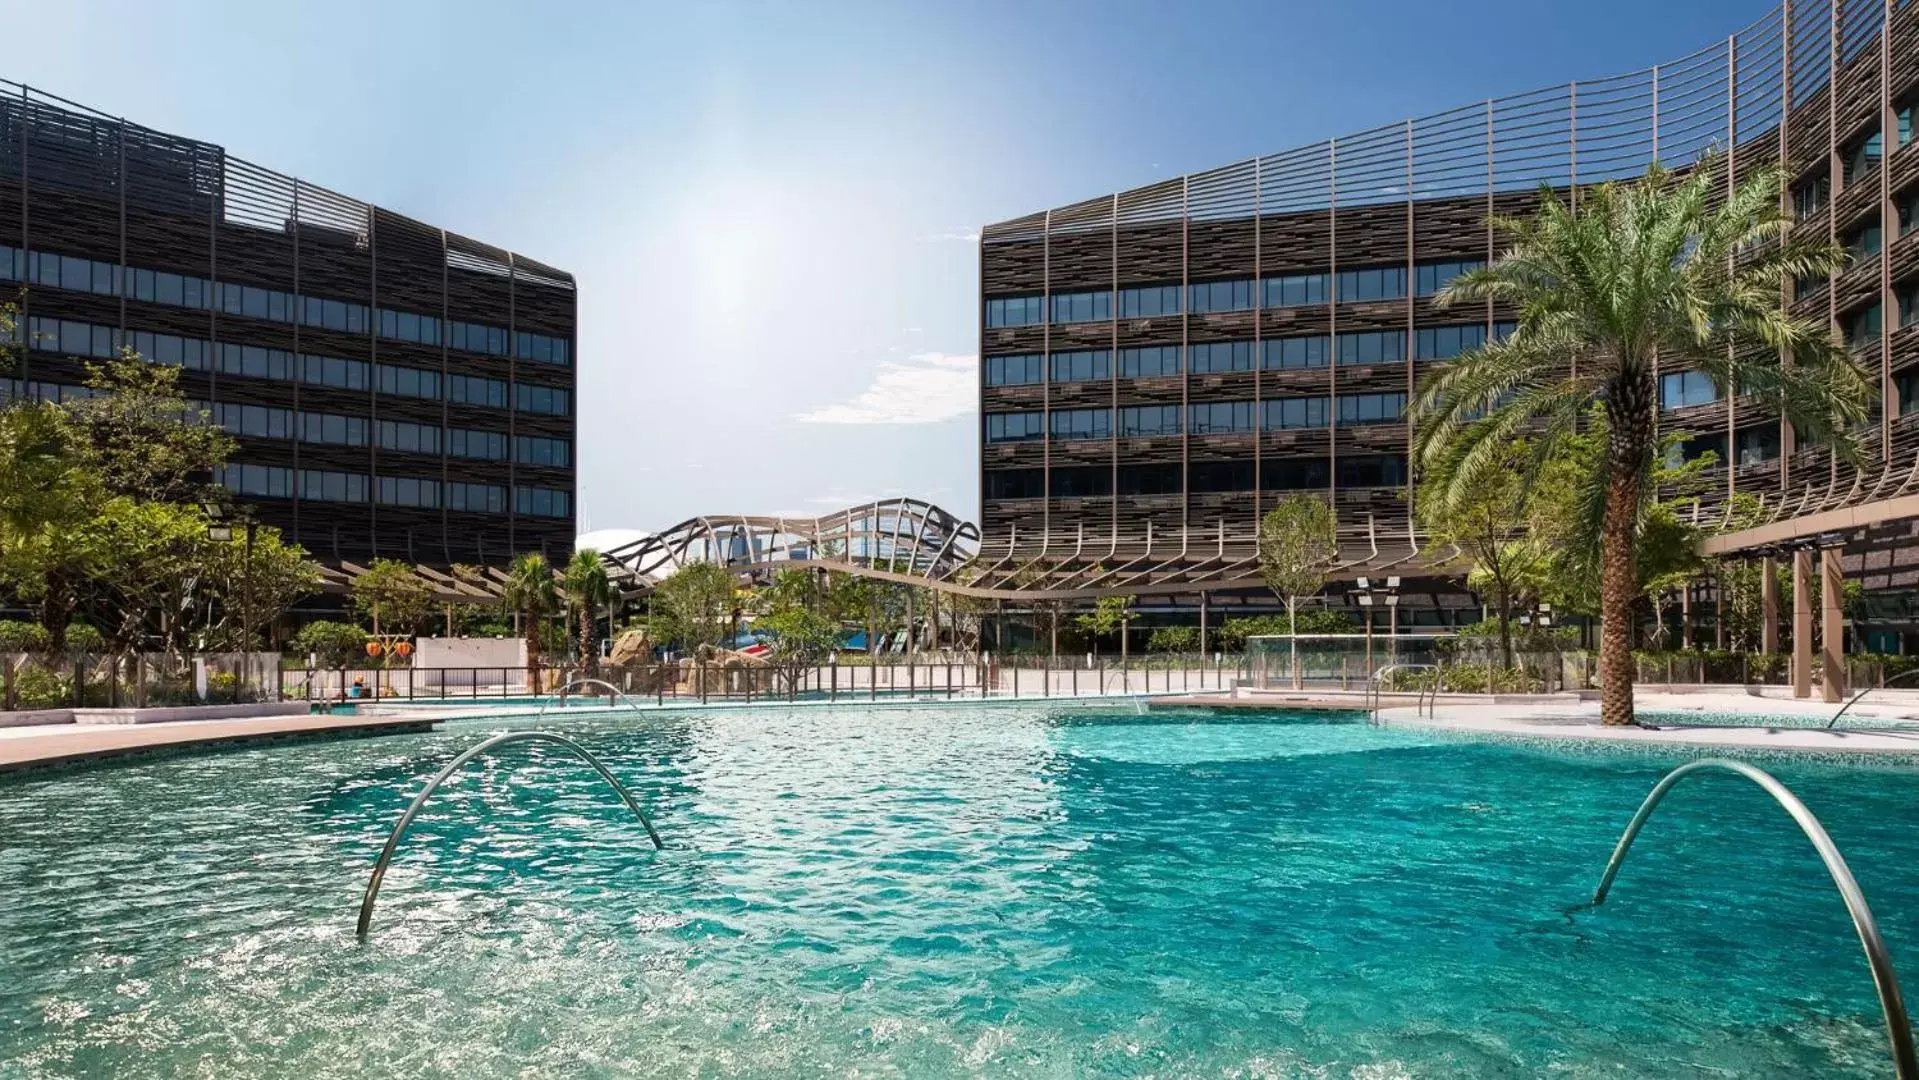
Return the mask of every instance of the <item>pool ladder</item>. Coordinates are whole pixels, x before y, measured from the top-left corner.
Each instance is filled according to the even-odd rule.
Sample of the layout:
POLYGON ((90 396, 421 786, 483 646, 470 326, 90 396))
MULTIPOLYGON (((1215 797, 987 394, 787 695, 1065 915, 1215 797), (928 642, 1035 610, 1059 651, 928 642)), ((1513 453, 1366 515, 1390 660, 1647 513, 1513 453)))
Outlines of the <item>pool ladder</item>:
POLYGON ((1369 717, 1374 723, 1378 720, 1382 687, 1386 676, 1397 671, 1429 670, 1435 673, 1432 682, 1430 704, 1428 703, 1427 688, 1423 686, 1415 687, 1415 716, 1433 716, 1436 712, 1441 668, 1437 664, 1419 663, 1392 663, 1377 669, 1370 678, 1368 684, 1368 705, 1369 717))
POLYGON ((1862 689, 1846 702, 1842 707, 1826 725, 1827 730, 1832 729, 1836 723, 1862 699, 1873 690, 1889 688, 1892 684, 1913 676, 1919 676, 1919 668, 1898 674, 1876 686, 1870 686, 1862 689))
POLYGON ((540 731, 515 731, 493 736, 461 753, 431 779, 401 815, 389 836, 377 860, 364 895, 358 918, 356 934, 362 942, 367 938, 376 899, 385 874, 402 837, 428 798, 450 777, 468 762, 497 747, 513 742, 540 741, 559 745, 569 750, 596 770, 615 791, 640 822, 657 850, 663 848, 660 837, 633 796, 595 756, 573 741, 557 734, 540 731))
POLYGON ((543 717, 549 708, 556 703, 564 709, 569 692, 577 687, 592 686, 602 687, 609 691, 611 698, 624 703, 631 710, 636 712, 641 711, 638 705, 626 694, 617 687, 605 680, 594 678, 575 678, 568 681, 549 696, 535 715, 535 720, 543 717))
POLYGON ((1614 850, 1591 901, 1593 907, 1603 903, 1622 864, 1644 824, 1669 791, 1683 778, 1697 771, 1713 769, 1731 771, 1757 783, 1785 809, 1810 840, 1841 895, 1863 947, 1882 1008, 1897 1077, 1901 1080, 1919 1080, 1919 1067, 1910 1026, 1891 958, 1861 889, 1834 842, 1810 809, 1776 778, 1750 764, 1722 759, 1704 759, 1684 764, 1665 775, 1651 791, 1629 823, 1614 850))

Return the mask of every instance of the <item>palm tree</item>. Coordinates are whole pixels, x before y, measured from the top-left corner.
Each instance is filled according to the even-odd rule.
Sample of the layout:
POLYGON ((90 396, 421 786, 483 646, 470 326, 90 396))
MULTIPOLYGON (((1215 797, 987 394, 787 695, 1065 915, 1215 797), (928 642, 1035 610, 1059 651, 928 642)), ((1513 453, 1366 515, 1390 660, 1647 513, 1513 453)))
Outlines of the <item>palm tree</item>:
POLYGON ((612 598, 612 586, 603 562, 598 553, 590 549, 576 550, 562 574, 561 589, 572 609, 577 628, 579 670, 584 674, 591 672, 595 664, 592 646, 595 611, 612 598))
POLYGON ((559 609, 559 600, 551 567, 541 554, 530 553, 515 557, 502 584, 502 603, 518 613, 525 644, 528 684, 531 694, 541 694, 540 667, 540 630, 544 621, 559 609))
POLYGON ((1871 384, 1822 321, 1795 319, 1782 308, 1782 282, 1838 272, 1847 262, 1843 249, 1791 235, 1792 219, 1779 208, 1780 176, 1770 169, 1753 174, 1723 199, 1725 160, 1711 156, 1680 177, 1655 164, 1637 182, 1605 184, 1582 192, 1576 210, 1546 188, 1537 214, 1529 219, 1493 218, 1492 226, 1512 238, 1509 249, 1494 264, 1459 276, 1438 294, 1441 306, 1502 302, 1519 313, 1514 332, 1460 357, 1422 378, 1411 405, 1416 465, 1440 480, 1432 489, 1440 498, 1463 501, 1488 472, 1502 467, 1505 448, 1524 435, 1532 448, 1521 469, 1535 473, 1597 400, 1604 431, 1606 456, 1585 482, 1588 513, 1600 568, 1602 718, 1607 725, 1633 723, 1631 633, 1637 532, 1652 489, 1660 369, 1695 368, 1709 377, 1719 394, 1751 395, 1778 409, 1804 440, 1822 443, 1843 459, 1858 460, 1852 429, 1865 419, 1871 384))

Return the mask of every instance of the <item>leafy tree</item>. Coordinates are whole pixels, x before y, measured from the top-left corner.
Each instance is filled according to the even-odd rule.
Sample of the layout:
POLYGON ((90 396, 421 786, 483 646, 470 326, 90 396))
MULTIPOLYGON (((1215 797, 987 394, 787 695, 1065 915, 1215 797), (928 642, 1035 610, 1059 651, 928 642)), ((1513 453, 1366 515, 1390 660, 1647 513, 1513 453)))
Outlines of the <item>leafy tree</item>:
POLYGON ((1081 630, 1098 638, 1117 631, 1120 639, 1122 660, 1128 656, 1129 649, 1127 627, 1138 615, 1132 610, 1133 600, 1132 596, 1107 596, 1099 598, 1093 609, 1076 617, 1075 624, 1081 630))
POLYGON ((291 639, 290 644, 295 653, 311 655, 320 667, 341 668, 349 666, 364 657, 368 637, 366 631, 354 624, 325 620, 317 620, 306 625, 291 639))
POLYGON ((1858 452, 1850 429, 1865 418, 1871 384, 1822 322, 1793 318, 1781 305, 1781 282, 1842 270, 1847 257, 1839 247, 1793 234, 1791 218, 1780 206, 1778 171, 1759 170, 1725 196, 1723 159, 1706 159, 1678 178, 1656 164, 1634 184, 1608 183, 1584 192, 1575 210, 1548 187, 1533 218, 1495 218, 1491 224, 1513 240, 1498 262, 1455 279, 1438 296, 1441 306, 1503 303, 1520 315, 1515 332, 1443 364, 1421 380, 1411 404, 1415 462, 1425 471, 1447 463, 1451 502, 1506 466, 1504 449, 1522 434, 1532 433, 1531 472, 1550 460, 1594 400, 1601 403, 1606 419, 1606 451, 1599 469, 1587 479, 1599 506, 1602 717, 1610 725, 1633 721, 1631 627, 1640 574, 1636 559, 1655 460, 1660 368, 1704 371, 1721 394, 1736 391, 1775 407, 1805 436, 1852 460, 1858 452))
POLYGON ((298 600, 318 592, 323 582, 321 571, 300 546, 284 543, 279 529, 259 525, 256 529, 250 555, 243 531, 238 529, 230 540, 207 542, 203 559, 206 581, 225 623, 212 628, 227 648, 250 652, 263 644, 261 631, 277 622, 298 600))
MULTIPOLYGON (((1336 519, 1332 508, 1323 498, 1313 495, 1295 495, 1280 499, 1262 520, 1258 537, 1258 560, 1263 579, 1285 605, 1290 635, 1296 638, 1298 605, 1301 599, 1319 594, 1329 568, 1337 555, 1336 519)), ((1299 686, 1299 667, 1296 640, 1290 650, 1293 687, 1299 686)))
POLYGON ((511 563, 502 586, 502 603, 519 614, 521 630, 526 644, 526 660, 529 691, 536 695, 541 694, 540 661, 542 646, 542 626, 561 606, 552 569, 544 557, 534 552, 518 555, 511 563))
POLYGON ((1147 644, 1149 651, 1158 652, 1185 653, 1197 651, 1199 643, 1199 628, 1195 626, 1157 627, 1150 632, 1147 644))
POLYGON ((44 628, 36 624, 11 620, 0 620, 0 708, 11 710, 18 707, 17 673, 20 663, 14 658, 19 654, 39 654, 47 651, 48 637, 44 628))
POLYGON ((736 584, 732 574, 718 564, 699 562, 683 566, 657 584, 652 595, 649 629, 657 632, 660 642, 676 644, 683 652, 694 653, 715 646, 724 638, 729 627, 735 602, 736 584))
POLYGON ((413 635, 430 618, 433 608, 433 594, 430 586, 406 563, 390 559, 376 559, 351 583, 350 604, 353 611, 368 622, 374 635, 394 634, 413 635))
POLYGON ((87 576, 83 586, 84 606, 94 617, 116 666, 123 655, 144 649, 154 628, 181 612, 194 588, 206 539, 206 518, 198 509, 157 502, 140 502, 120 495, 110 500, 78 530, 79 542, 86 552, 87 576))
POLYGON ((578 663, 580 672, 589 673, 597 669, 597 658, 593 649, 595 615, 598 609, 613 599, 614 592, 603 562, 598 553, 590 549, 575 550, 562 575, 561 588, 571 609, 578 634, 578 663))
POLYGON ((818 572, 795 568, 778 571, 760 597, 764 609, 754 625, 771 636, 768 660, 787 685, 789 694, 796 693, 807 671, 828 659, 839 646, 843 635, 840 622, 829 613, 828 596, 829 584, 823 588, 818 572))
POLYGON ((1418 518, 1434 549, 1451 548, 1471 563, 1467 584, 1490 600, 1498 627, 1501 669, 1513 667, 1512 620, 1514 603, 1546 560, 1549 548, 1528 536, 1524 508, 1527 492, 1521 472, 1528 451, 1522 438, 1500 448, 1505 460, 1485 473, 1481 482, 1458 490, 1450 485, 1450 460, 1444 461, 1423 480, 1416 503, 1418 518))
POLYGON ((89 449, 88 466, 110 493, 149 501, 197 504, 225 499, 225 490, 208 484, 208 478, 226 461, 234 445, 233 439, 191 406, 179 389, 179 369, 167 365, 145 363, 130 349, 114 360, 88 364, 86 384, 94 394, 63 404, 83 430, 89 449))

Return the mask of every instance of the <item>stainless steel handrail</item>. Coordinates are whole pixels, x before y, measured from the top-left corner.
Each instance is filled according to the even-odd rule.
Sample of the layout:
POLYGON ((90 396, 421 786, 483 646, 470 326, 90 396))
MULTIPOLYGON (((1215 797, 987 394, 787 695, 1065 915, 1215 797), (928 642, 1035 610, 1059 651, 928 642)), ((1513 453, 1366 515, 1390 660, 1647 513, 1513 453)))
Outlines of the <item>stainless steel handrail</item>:
POLYGON ((1604 902, 1616 875, 1636 837, 1655 808, 1678 781, 1694 772, 1707 769, 1725 769, 1750 779, 1772 796, 1792 817, 1812 843, 1843 898, 1865 952, 1884 1015, 1897 1076, 1903 1080, 1919 1080, 1919 1068, 1909 1021, 1891 959, 1862 891, 1834 842, 1809 808, 1773 776, 1747 763, 1720 759, 1705 759, 1681 765, 1662 778, 1643 802, 1619 840, 1591 902, 1595 906, 1604 902))
POLYGON ((614 697, 624 701, 629 709, 638 712, 640 708, 628 696, 617 687, 607 681, 595 678, 576 678, 569 680, 543 702, 540 709, 536 714, 536 719, 544 716, 545 712, 555 703, 555 697, 563 707, 568 691, 577 686, 596 685, 606 688, 614 697))
POLYGON ((1843 705, 1826 726, 1828 730, 1832 729, 1839 719, 1872 690, 1889 688, 1890 684, 1909 677, 1919 676, 1919 669, 1914 669, 1894 676, 1879 685, 1863 688, 1843 705))
MULTIPOLYGON (((1381 682, 1387 674, 1401 670, 1432 670, 1436 672, 1440 670, 1438 665, 1422 663, 1392 663, 1384 666, 1375 671, 1369 681, 1369 711, 1372 720, 1376 721, 1378 717, 1381 682)), ((1421 715, 1425 700, 1425 687, 1416 688, 1415 699, 1415 715, 1421 715)), ((1437 680, 1436 678, 1433 693, 1433 708, 1436 712, 1437 691, 1437 680)))
POLYGON ((365 892, 357 923, 357 935, 363 942, 367 936, 376 899, 386 871, 400 840, 426 801, 439 786, 466 763, 494 748, 511 742, 526 741, 546 741, 565 747, 594 768, 614 789, 639 820, 657 849, 664 848, 659 836, 633 796, 596 757, 571 740, 553 733, 536 731, 506 732, 489 738, 461 753, 431 779, 405 810, 391 832, 377 860, 365 892))

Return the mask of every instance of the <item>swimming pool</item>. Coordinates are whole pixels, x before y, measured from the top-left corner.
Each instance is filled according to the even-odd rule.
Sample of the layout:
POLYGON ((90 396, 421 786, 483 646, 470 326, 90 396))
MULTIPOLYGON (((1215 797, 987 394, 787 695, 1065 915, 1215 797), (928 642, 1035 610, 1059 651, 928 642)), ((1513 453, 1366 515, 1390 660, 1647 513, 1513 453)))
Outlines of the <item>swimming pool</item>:
MULTIPOLYGON (((548 745, 511 746, 447 784, 415 825, 387 880, 368 944, 354 942, 353 920, 371 862, 396 815, 429 775, 491 727, 365 741, 269 747, 0 781, 0 1076, 209 1075, 1244 1076, 1884 1076, 1890 1072, 1876 1001, 1850 923, 1805 840, 1765 794, 1729 776, 1691 779, 1653 819, 1605 907, 1581 911, 1621 827, 1669 761, 1544 753, 1369 725, 1332 714, 1183 715, 931 706, 546 718, 604 759, 645 804, 668 844, 660 853, 592 771, 548 745)), ((1860 878, 1897 960, 1919 972, 1919 773, 1769 764, 1822 818, 1860 878)))

